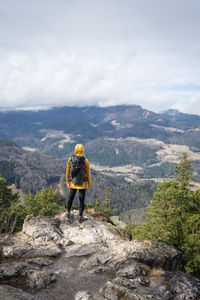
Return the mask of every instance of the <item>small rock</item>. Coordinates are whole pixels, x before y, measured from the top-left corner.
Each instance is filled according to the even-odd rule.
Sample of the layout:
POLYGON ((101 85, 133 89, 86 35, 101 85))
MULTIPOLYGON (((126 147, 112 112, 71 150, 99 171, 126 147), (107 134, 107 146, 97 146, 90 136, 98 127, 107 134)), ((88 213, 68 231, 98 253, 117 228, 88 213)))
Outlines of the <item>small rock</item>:
POLYGON ((28 264, 23 262, 11 262, 9 263, 4 263, 0 264, 0 281, 3 281, 11 279, 9 278, 19 277, 23 276, 23 272, 28 266, 28 264))
POLYGON ((75 245, 72 247, 71 248, 67 253, 65 257, 72 257, 76 256, 78 257, 82 256, 86 256, 94 254, 100 251, 100 247, 97 245, 92 245, 94 244, 87 245, 87 244, 82 246, 76 245, 75 245))
POLYGON ((27 275, 27 279, 26 284, 31 288, 43 289, 44 288, 56 280, 56 275, 51 272, 47 270, 37 271, 39 270, 31 270, 27 275))
POLYGON ((147 276, 149 272, 143 267, 141 263, 135 262, 130 263, 132 264, 126 265, 124 266, 117 271, 117 275, 123 277, 129 278, 132 279, 142 275, 145 276, 147 276))
POLYGON ((81 291, 77 292, 74 298, 74 300, 94 300, 93 296, 92 294, 85 291, 81 291))
POLYGON ((48 266, 54 263, 53 262, 53 261, 47 258, 34 258, 30 259, 27 259, 26 262, 32 265, 41 266, 48 266))

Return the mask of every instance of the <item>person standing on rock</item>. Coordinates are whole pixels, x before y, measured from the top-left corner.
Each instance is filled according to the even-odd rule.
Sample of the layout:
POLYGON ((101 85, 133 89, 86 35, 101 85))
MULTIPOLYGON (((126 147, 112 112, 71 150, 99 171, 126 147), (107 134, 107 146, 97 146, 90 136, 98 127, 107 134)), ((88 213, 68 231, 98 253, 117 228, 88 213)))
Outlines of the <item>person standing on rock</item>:
POLYGON ((86 189, 90 187, 91 185, 91 175, 90 166, 89 162, 87 158, 85 158, 85 153, 84 148, 82 144, 77 144, 75 147, 74 154, 68 159, 66 171, 66 181, 67 185, 70 189, 69 198, 67 204, 67 219, 70 220, 70 213, 74 198, 76 194, 77 190, 79 190, 79 199, 80 203, 79 214, 79 222, 83 222, 83 217, 84 205, 86 189))

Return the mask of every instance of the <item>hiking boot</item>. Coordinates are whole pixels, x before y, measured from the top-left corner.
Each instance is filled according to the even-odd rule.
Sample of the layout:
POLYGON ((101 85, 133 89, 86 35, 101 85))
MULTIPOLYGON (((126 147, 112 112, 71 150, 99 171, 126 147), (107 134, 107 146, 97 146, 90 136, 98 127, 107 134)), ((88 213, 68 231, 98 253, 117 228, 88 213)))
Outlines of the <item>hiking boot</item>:
POLYGON ((79 223, 82 223, 84 220, 84 218, 82 214, 80 217, 79 215, 79 223))
POLYGON ((69 222, 71 218, 70 212, 67 212, 66 214, 66 218, 69 222))

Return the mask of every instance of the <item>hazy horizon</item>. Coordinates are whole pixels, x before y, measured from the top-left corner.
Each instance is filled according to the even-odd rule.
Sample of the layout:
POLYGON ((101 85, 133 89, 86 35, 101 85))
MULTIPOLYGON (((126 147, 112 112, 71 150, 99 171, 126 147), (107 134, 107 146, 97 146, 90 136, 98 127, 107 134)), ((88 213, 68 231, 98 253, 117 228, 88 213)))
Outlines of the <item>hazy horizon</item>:
MULTIPOLYGON (((87 108, 92 107, 101 108, 105 108, 121 106, 138 106, 145 110, 141 105, 137 104, 118 104, 116 105, 105 106, 93 105, 78 105, 80 106, 74 105, 63 105, 48 107, 31 107, 23 108, 1 109, 0 107, 0 112, 4 112, 23 111, 30 111, 37 112, 47 110, 51 110, 57 108, 61 108, 72 107, 77 108, 82 107, 87 108)), ((156 111, 149 109, 145 109, 147 110, 156 113, 161 114, 169 110, 172 110, 177 111, 181 113, 187 114, 187 113, 180 110, 174 108, 170 108, 160 111, 156 111)), ((200 114, 196 113, 188 113, 189 114, 196 115, 200 116, 200 114)))

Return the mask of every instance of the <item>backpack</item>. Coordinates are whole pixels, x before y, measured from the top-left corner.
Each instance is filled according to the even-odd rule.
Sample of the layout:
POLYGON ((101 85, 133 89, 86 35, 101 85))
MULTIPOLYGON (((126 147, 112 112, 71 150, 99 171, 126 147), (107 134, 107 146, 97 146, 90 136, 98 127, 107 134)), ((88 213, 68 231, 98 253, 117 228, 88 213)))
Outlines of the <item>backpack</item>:
POLYGON ((72 155, 71 160, 71 167, 70 172, 71 182, 77 185, 82 185, 83 183, 83 182, 87 181, 86 169, 85 164, 85 158, 84 156, 80 156, 72 155))

